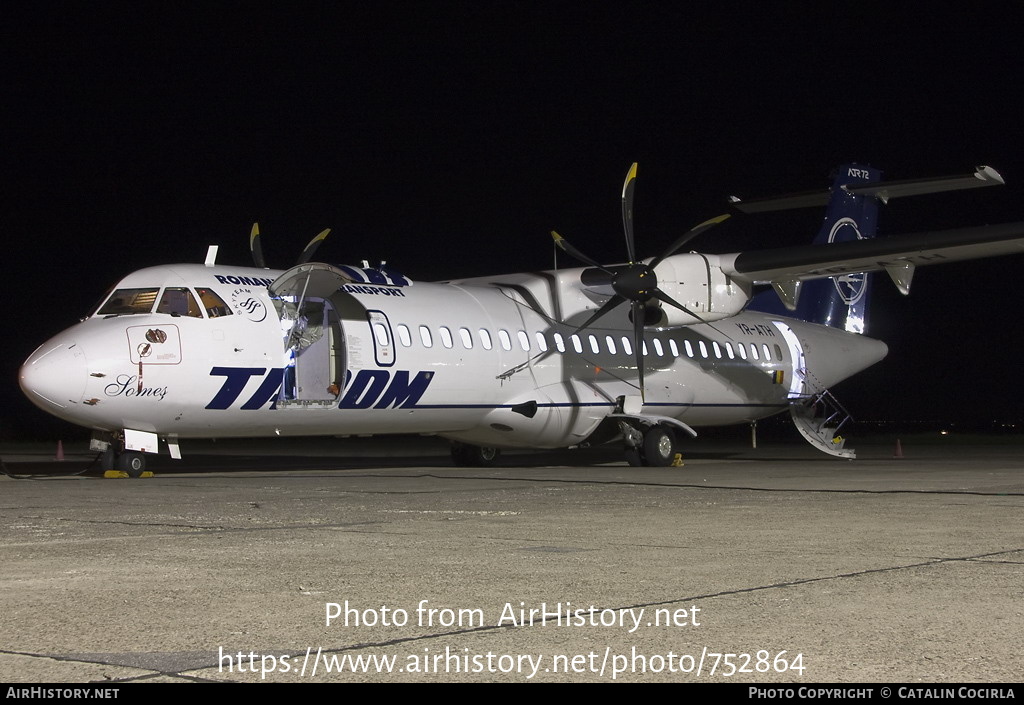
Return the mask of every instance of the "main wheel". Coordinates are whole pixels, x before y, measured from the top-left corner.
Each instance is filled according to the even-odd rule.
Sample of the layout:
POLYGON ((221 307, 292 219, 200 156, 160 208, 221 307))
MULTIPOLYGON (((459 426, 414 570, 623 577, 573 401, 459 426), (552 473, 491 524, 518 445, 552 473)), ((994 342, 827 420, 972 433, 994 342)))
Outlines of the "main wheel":
POLYGON ((664 467, 672 465, 676 452, 676 441, 672 431, 661 425, 654 425, 644 434, 643 453, 645 464, 649 466, 664 467))
POLYGON ((631 466, 636 467, 643 466, 644 464, 640 449, 633 447, 627 447, 624 452, 627 463, 631 466))
POLYGON ((133 451, 124 451, 118 456, 117 463, 117 469, 126 473, 131 477, 138 478, 145 472, 146 466, 146 457, 141 453, 133 451))
POLYGON ((489 447, 482 447, 456 442, 452 444, 452 457, 456 465, 467 467, 488 467, 494 465, 500 453, 497 448, 489 447))

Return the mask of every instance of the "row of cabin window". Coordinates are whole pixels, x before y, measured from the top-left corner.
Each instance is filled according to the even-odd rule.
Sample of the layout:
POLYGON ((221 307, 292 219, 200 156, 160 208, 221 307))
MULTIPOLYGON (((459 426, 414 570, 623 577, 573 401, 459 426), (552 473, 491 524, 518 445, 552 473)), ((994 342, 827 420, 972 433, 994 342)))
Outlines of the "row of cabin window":
MULTIPOLYGON (((682 340, 686 356, 693 358, 737 359, 760 361, 772 361, 772 351, 767 344, 737 343, 710 341, 710 346, 703 340, 696 341, 696 347, 688 340, 682 340)), ((613 336, 604 335, 604 350, 597 335, 592 334, 586 335, 586 341, 577 334, 568 335, 568 347, 566 337, 554 332, 551 336, 557 352, 564 353, 569 346, 577 353, 583 353, 585 349, 594 354, 608 353, 617 354, 620 349, 627 355, 633 355, 632 342, 629 337, 622 336, 618 344, 613 336)), ((504 351, 511 351, 515 345, 525 352, 532 350, 529 334, 521 330, 516 332, 515 339, 507 330, 499 329, 497 333, 498 343, 504 351)), ((437 333, 440 344, 449 349, 455 346, 455 336, 447 326, 440 326, 437 333)), ((434 346, 434 336, 430 328, 422 324, 418 329, 421 346, 428 348, 434 346)), ((396 327, 399 340, 404 347, 412 346, 412 335, 408 326, 399 323, 396 327)), ((474 345, 473 335, 469 329, 462 327, 456 332, 464 349, 472 349, 474 345)), ((490 331, 479 328, 478 335, 481 347, 489 351, 495 346, 490 331)), ((387 328, 378 323, 373 326, 378 345, 388 345, 387 328)), ((548 340, 544 332, 535 332, 535 343, 540 352, 546 352, 549 348, 548 340)), ((650 342, 657 356, 664 356, 666 349, 660 338, 653 337, 650 342)), ((675 340, 668 338, 668 350, 673 357, 680 357, 680 349, 675 340)), ((773 344, 775 360, 781 362, 784 358, 779 344, 773 344)), ((647 341, 643 341, 643 355, 649 354, 647 341)))

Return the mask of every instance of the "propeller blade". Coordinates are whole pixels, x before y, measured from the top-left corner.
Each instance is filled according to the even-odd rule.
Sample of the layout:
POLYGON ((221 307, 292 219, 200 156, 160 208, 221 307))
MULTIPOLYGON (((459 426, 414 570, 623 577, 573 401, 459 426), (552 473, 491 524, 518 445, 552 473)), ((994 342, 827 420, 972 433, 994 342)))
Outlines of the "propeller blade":
POLYGON ((586 329, 601 317, 610 312, 623 303, 628 300, 620 296, 616 295, 611 298, 594 314, 586 321, 577 328, 573 333, 578 333, 586 329))
POLYGON ((595 267, 603 271, 608 272, 606 268, 595 260, 589 257, 573 246, 564 238, 555 231, 550 231, 556 245, 561 249, 574 258, 590 266, 595 267))
POLYGON ((631 263, 636 261, 633 228, 633 202, 634 188, 638 165, 634 162, 628 172, 623 186, 622 197, 622 216, 627 248, 628 260, 631 263))
POLYGON ((259 268, 267 268, 265 262, 260 242, 260 235, 258 223, 253 223, 250 235, 250 248, 255 266, 259 268))
POLYGON ((639 385, 642 401, 644 401, 645 394, 644 373, 643 342, 644 320, 644 311, 645 307, 643 303, 638 301, 632 301, 632 315, 634 327, 634 348, 637 365, 639 380, 639 385))
POLYGON ((322 231, 308 243, 298 259, 297 264, 304 264, 309 261, 320 245, 330 232, 329 228, 322 231))
POLYGON ((681 236, 668 247, 661 255, 651 262, 649 266, 653 269, 665 259, 673 254, 693 238, 710 228, 723 222, 730 217, 730 214, 723 214, 699 224, 681 236))

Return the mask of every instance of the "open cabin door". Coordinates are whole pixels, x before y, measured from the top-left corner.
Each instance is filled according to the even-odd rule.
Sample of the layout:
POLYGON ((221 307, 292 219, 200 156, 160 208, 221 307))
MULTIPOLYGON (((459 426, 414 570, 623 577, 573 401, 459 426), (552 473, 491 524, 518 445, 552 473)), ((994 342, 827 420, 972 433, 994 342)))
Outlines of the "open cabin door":
POLYGON ((353 280, 340 270, 324 263, 309 263, 293 267, 267 287, 281 323, 284 373, 277 408, 324 408, 336 405, 340 390, 344 387, 351 354, 346 343, 345 326, 367 320, 367 310, 352 296, 341 289, 343 285, 353 280))
POLYGON ((781 321, 773 321, 774 326, 780 331, 789 349, 792 367, 788 372, 788 391, 787 396, 790 400, 807 398, 808 392, 806 381, 806 359, 802 344, 795 332, 786 324, 781 321))
POLYGON ((845 448, 845 439, 837 433, 852 418, 827 389, 818 386, 806 368, 806 359, 802 343, 796 333, 783 321, 772 321, 787 343, 792 363, 787 396, 790 401, 790 414, 795 426, 802 436, 814 447, 830 455, 851 459, 857 457, 853 449, 845 448))

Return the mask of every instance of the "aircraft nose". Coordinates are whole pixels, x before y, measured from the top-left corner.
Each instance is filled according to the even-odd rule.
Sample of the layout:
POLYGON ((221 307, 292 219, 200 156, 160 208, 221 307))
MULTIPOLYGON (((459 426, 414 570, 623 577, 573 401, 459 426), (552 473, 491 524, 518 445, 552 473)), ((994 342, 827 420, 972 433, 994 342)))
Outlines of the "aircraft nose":
POLYGON ((39 407, 51 413, 80 403, 85 392, 87 380, 87 366, 84 351, 72 340, 53 339, 39 347, 22 365, 19 372, 19 383, 26 396, 39 407))

